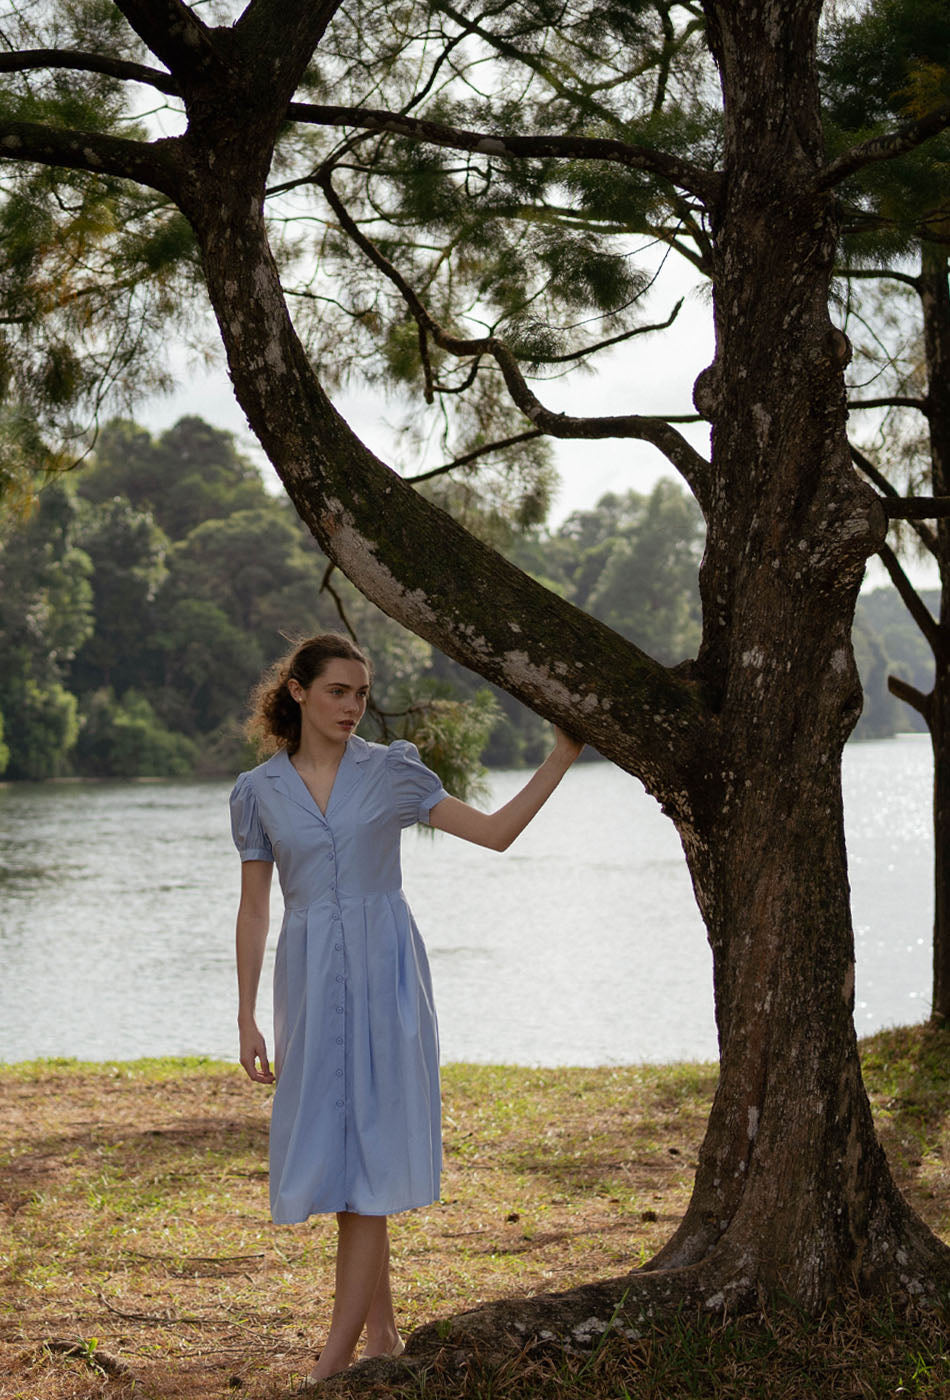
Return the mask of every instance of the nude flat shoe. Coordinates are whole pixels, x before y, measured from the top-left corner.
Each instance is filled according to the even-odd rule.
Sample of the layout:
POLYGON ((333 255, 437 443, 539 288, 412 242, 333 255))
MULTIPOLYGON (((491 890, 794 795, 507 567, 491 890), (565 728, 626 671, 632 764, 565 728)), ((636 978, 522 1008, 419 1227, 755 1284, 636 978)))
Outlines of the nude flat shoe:
POLYGON ((376 1353, 370 1356, 364 1355, 360 1357, 360 1361, 366 1361, 376 1359, 396 1359, 404 1353, 406 1346, 405 1341, 400 1337, 394 1347, 390 1351, 382 1353, 376 1353))

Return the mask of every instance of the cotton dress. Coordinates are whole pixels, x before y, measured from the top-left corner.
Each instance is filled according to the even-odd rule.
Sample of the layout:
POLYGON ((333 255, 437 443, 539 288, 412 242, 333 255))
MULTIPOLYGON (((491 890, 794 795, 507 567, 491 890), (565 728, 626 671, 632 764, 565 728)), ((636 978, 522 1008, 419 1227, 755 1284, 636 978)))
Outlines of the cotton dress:
POLYGON ((426 951, 401 888, 400 828, 428 819, 432 807, 446 795, 438 777, 423 764, 414 745, 401 740, 385 747, 351 736, 347 741, 324 816, 285 750, 239 777, 231 795, 232 832, 242 860, 275 861, 285 904, 274 970, 275 1070, 277 1077, 270 1131, 270 1198, 273 1219, 280 1223, 300 1222, 315 1213, 345 1211, 371 1215, 391 1214, 438 1200, 441 1163, 441 1129, 437 1026, 426 951))

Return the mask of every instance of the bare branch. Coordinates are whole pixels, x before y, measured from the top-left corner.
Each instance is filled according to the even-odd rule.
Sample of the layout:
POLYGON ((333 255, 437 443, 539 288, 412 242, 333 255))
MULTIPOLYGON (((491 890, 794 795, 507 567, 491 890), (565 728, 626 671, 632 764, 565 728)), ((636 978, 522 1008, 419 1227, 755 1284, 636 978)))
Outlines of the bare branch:
POLYGON ((231 30, 235 42, 239 45, 249 76, 253 76, 272 101, 290 100, 330 21, 343 0, 310 0, 303 4, 292 4, 285 0, 252 0, 231 30))
POLYGON ((881 503, 889 519, 908 520, 930 520, 950 516, 950 496, 938 497, 898 497, 886 497, 881 503))
POLYGON ((214 42, 212 32, 182 0, 113 0, 130 26, 152 52, 177 76, 221 68, 224 62, 214 42))
POLYGON ((346 614, 340 595, 330 582, 331 577, 336 567, 334 563, 330 561, 325 572, 318 591, 328 593, 333 600, 340 619, 353 641, 359 646, 359 639, 346 614))
POLYGON ((879 556, 899 595, 936 656, 943 659, 947 650, 945 639, 939 625, 914 588, 893 551, 886 544, 879 550, 879 556))
POLYGON ((933 699, 931 694, 926 695, 915 687, 898 677, 894 676, 888 676, 888 688, 895 697, 905 702, 922 715, 930 730, 931 726, 933 699))
POLYGON ((815 183, 815 189, 820 191, 832 188, 851 175, 870 164, 895 158, 915 148, 950 125, 950 103, 946 103, 919 119, 904 124, 893 131, 863 142, 843 154, 824 168, 815 183))
POLYGON ((926 416, 930 415, 930 406, 927 399, 911 396, 901 396, 886 396, 860 400, 849 400, 848 405, 849 410, 856 409, 889 408, 903 407, 917 410, 926 416))
POLYGON ((636 336, 650 333, 667 328, 675 321, 686 298, 680 298, 665 321, 638 326, 575 351, 557 355, 540 357, 534 362, 547 365, 577 361, 603 349, 630 339, 636 336))
POLYGON ((92 132, 48 127, 40 123, 0 121, 0 158, 82 170, 94 175, 110 175, 144 184, 176 199, 178 191, 177 139, 164 139, 152 142, 139 142, 92 132))
MULTIPOLYGON (((899 493, 878 468, 854 444, 849 444, 851 459, 887 499, 900 499, 899 493)), ((936 556, 938 549, 938 541, 932 530, 921 521, 909 520, 909 524, 926 548, 936 556)))
POLYGON ((468 464, 487 454, 543 436, 541 429, 533 429, 477 448, 447 463, 423 473, 403 479, 413 484, 431 479, 468 464))
POLYGON ((433 318, 409 283, 352 219, 333 187, 329 171, 325 169, 316 178, 342 228, 399 291, 417 322, 441 348, 456 356, 491 355, 497 363, 513 401, 537 428, 548 435, 563 439, 603 440, 609 438, 634 438, 650 442, 659 449, 683 476, 701 506, 705 509, 709 463, 667 420, 654 416, 631 415, 612 417, 581 418, 555 412, 545 407, 529 387, 513 353, 503 341, 494 335, 476 338, 464 338, 450 334, 433 318))
POLYGON ((919 279, 910 274, 888 268, 852 268, 846 267, 840 269, 836 275, 843 279, 870 280, 892 280, 908 285, 919 292, 920 288, 919 279))
POLYGON ((22 72, 40 69, 65 69, 98 73, 118 79, 146 84, 168 95, 180 95, 179 85, 171 75, 147 66, 104 55, 69 49, 55 50, 42 49, 0 53, 0 72, 22 72))
POLYGON ((293 102, 286 111, 287 119, 311 124, 351 126, 381 133, 385 132, 447 148, 512 158, 552 158, 576 160, 599 160, 653 173, 688 191, 707 204, 715 203, 721 179, 718 174, 650 147, 633 145, 614 139, 565 136, 544 136, 500 135, 474 132, 385 110, 354 107, 327 106, 293 102))

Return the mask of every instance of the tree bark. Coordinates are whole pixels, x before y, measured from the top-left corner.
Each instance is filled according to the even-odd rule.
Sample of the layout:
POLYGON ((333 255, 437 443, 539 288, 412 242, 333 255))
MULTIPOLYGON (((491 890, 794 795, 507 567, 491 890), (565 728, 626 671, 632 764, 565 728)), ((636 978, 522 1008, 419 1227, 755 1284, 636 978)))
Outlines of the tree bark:
POLYGON ((717 357, 697 386, 697 403, 713 420, 713 498, 702 577, 705 629, 698 667, 707 693, 718 698, 717 743, 709 761, 723 799, 698 836, 681 832, 712 947, 722 1070, 688 1214, 649 1269, 694 1268, 727 1300, 766 1286, 812 1306, 852 1286, 928 1289, 932 1266, 947 1253, 903 1204, 876 1139, 860 1074, 853 1020, 854 960, 840 782, 841 752, 862 703, 849 636, 865 559, 883 540, 886 522, 880 505, 851 469, 845 435, 845 339, 829 322, 827 306, 836 234, 835 201, 809 191, 822 153, 813 52, 819 4, 739 3, 706 6, 725 102, 727 190, 718 210, 714 278, 717 357))

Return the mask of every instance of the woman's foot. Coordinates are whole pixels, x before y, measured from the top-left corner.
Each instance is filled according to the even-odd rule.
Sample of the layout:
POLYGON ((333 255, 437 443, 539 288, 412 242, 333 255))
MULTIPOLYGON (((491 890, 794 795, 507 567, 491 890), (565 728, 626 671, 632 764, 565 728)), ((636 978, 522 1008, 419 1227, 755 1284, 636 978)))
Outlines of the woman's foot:
POLYGON ((355 1361, 355 1353, 351 1353, 347 1359, 335 1358, 325 1349, 319 1356, 316 1364, 309 1374, 305 1377, 299 1388, 304 1391, 345 1370, 355 1361))
POLYGON ((405 1350, 405 1343, 398 1333, 386 1337, 372 1338, 367 1337, 367 1342, 360 1357, 360 1361, 375 1358, 395 1358, 401 1355, 405 1350))

